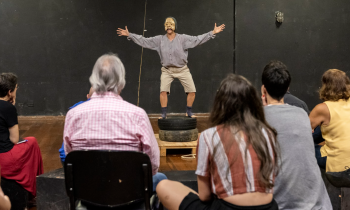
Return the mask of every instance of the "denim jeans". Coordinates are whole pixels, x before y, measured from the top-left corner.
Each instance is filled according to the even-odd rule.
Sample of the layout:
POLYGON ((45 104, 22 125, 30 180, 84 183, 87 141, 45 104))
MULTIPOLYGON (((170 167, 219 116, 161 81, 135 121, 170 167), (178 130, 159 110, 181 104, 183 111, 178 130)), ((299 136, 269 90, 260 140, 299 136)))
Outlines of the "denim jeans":
POLYGON ((312 133, 315 146, 315 155, 317 160, 318 166, 324 169, 325 169, 326 165, 327 157, 322 157, 321 154, 320 150, 322 146, 318 145, 320 143, 324 141, 325 141, 322 135, 321 131, 320 126, 317 126, 314 130, 313 135, 312 133))
POLYGON ((311 135, 313 135, 313 139, 315 144, 318 144, 324 141, 325 141, 323 137, 322 138, 322 134, 321 131, 320 126, 317 126, 314 130, 313 134, 311 135))
POLYGON ((327 156, 323 157, 322 158, 320 150, 322 146, 315 144, 315 153, 318 165, 320 166, 318 167, 325 169, 326 166, 327 156))
POLYGON ((153 175, 152 180, 153 178, 153 192, 157 191, 156 190, 156 187, 160 181, 165 180, 163 179, 167 179, 166 175, 162 173, 160 173, 158 172, 157 174, 153 175))

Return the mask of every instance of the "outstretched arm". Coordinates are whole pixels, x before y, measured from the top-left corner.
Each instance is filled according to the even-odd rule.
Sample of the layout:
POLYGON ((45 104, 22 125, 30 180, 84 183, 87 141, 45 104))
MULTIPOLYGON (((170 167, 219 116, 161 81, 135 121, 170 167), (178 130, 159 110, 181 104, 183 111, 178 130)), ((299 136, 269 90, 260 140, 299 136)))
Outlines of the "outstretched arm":
POLYGON ((117 33, 119 36, 129 36, 129 32, 127 28, 127 26, 125 26, 125 30, 121 28, 118 28, 117 33))
POLYGON ((215 38, 215 34, 220 33, 225 27, 225 25, 223 23, 222 25, 217 27, 215 22, 215 25, 214 30, 204 34, 197 36, 182 35, 184 36, 183 45, 184 49, 194 48, 195 47, 204 43, 208 41, 212 38, 215 38))
POLYGON ((151 49, 153 50, 157 50, 159 47, 161 39, 161 36, 157 36, 148 38, 143 37, 143 36, 131 33, 128 31, 127 26, 125 26, 125 30, 121 28, 118 28, 117 33, 120 36, 127 36, 128 38, 128 40, 132 40, 133 41, 137 44, 145 48, 151 49))

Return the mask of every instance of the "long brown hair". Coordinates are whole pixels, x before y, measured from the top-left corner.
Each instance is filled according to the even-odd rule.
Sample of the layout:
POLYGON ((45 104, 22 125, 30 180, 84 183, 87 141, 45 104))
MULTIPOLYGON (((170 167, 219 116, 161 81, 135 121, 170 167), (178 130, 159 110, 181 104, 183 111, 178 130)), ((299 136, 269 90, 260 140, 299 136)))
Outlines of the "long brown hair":
MULTIPOLYGON (((269 188, 273 188, 274 184, 270 176, 273 173, 277 174, 278 170, 278 164, 277 166, 279 152, 278 145, 276 141, 277 132, 266 122, 262 103, 256 90, 248 80, 241 76, 229 74, 221 83, 215 97, 214 104, 209 119, 212 126, 223 125, 226 127, 230 128, 232 135, 235 135, 234 131, 239 132, 243 132, 246 137, 246 154, 249 147, 251 144, 261 163, 259 174, 259 180, 262 186, 269 188), (274 157, 272 158, 269 153, 268 145, 270 140, 274 157), (264 138, 263 129, 268 133, 269 139, 264 138)), ((212 158, 216 155, 212 154, 212 158)), ((214 154, 216 150, 214 147, 214 154)))
POLYGON ((350 96, 350 80, 346 73, 340 70, 336 69, 329 69, 323 74, 322 79, 322 86, 319 92, 320 96, 320 99, 324 101, 337 101, 341 99, 349 100, 350 96))

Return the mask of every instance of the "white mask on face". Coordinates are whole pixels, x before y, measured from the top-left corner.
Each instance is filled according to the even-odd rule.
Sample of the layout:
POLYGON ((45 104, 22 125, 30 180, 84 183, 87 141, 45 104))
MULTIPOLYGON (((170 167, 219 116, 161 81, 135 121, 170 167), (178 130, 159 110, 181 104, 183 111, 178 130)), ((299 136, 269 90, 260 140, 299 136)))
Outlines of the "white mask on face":
POLYGON ((175 21, 171 18, 167 18, 164 25, 165 27, 165 31, 169 30, 167 29, 173 29, 171 30, 175 31, 175 21))

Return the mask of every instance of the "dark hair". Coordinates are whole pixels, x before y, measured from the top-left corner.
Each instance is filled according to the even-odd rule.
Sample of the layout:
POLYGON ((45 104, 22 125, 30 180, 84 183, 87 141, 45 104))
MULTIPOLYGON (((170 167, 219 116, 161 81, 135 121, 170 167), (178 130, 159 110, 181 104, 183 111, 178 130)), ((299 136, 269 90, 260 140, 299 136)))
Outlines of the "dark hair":
POLYGON ((15 74, 11 73, 1 73, 0 78, 0 97, 5 97, 8 93, 9 91, 13 92, 16 87, 17 83, 17 76, 15 74))
POLYGON ((349 100, 350 96, 350 80, 346 73, 340 70, 336 69, 329 69, 323 74, 322 79, 322 86, 319 93, 320 95, 320 99, 326 101, 337 101, 341 99, 349 100))
POLYGON ((178 27, 178 25, 176 19, 173 17, 170 16, 166 18, 164 24, 166 23, 166 19, 170 18, 174 20, 175 24, 175 30, 173 31, 176 31, 178 27))
MULTIPOLYGON (((212 126, 223 125, 227 128, 230 128, 232 134, 234 135, 238 132, 243 132, 246 138, 246 153, 249 146, 251 145, 256 153, 261 163, 259 174, 259 180, 262 185, 268 188, 272 188, 274 185, 270 177, 271 173, 277 173, 278 169, 278 165, 277 163, 279 151, 276 139, 277 132, 266 122, 262 103, 256 90, 248 80, 241 76, 229 74, 221 83, 215 97, 214 104, 209 119, 212 126), (274 159, 269 155, 268 142, 269 140, 273 151, 274 159), (263 130, 264 128, 268 135, 269 139, 264 138, 263 130), (233 131, 237 131, 234 134, 233 131)), ((214 146, 214 154, 216 150, 214 146)))
POLYGON ((265 87, 269 95, 273 98, 277 100, 281 100, 284 96, 288 89, 291 82, 291 77, 286 65, 281 62, 281 61, 274 60, 269 62, 265 67, 262 74, 262 83, 265 87))

